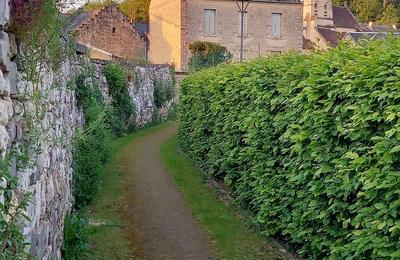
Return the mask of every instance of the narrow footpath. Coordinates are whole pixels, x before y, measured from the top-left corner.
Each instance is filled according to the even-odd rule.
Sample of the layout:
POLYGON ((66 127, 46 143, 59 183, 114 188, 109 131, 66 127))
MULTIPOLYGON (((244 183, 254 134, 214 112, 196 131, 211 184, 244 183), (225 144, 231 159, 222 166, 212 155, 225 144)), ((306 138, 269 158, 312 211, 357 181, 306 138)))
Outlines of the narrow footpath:
POLYGON ((127 204, 124 209, 124 218, 128 227, 126 232, 135 249, 135 259, 183 259, 217 259, 210 239, 200 225, 187 206, 181 194, 178 190, 172 178, 168 173, 159 158, 159 148, 162 143, 176 133, 177 128, 176 124, 171 124, 161 130, 136 139, 125 148, 120 158, 126 181, 126 195, 125 200, 127 204))

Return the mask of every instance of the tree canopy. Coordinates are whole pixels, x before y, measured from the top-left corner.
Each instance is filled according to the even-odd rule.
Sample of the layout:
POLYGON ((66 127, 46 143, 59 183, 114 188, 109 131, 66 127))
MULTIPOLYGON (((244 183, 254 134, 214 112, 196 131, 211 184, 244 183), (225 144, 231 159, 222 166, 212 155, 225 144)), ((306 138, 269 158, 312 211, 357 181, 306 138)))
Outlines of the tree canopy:
POLYGON ((139 21, 149 21, 149 10, 150 0, 126 0, 115 2, 112 0, 98 0, 96 1, 91 1, 86 3, 83 8, 84 11, 88 11, 101 8, 109 5, 114 4, 119 7, 119 8, 123 13, 134 21, 138 22, 139 21))
MULTIPOLYGON (((393 25, 399 23, 400 11, 400 0, 333 0, 333 5, 347 5, 352 11, 360 22, 375 22, 379 24, 393 25)), ((149 21, 149 10, 150 0, 124 0, 116 2, 113 0, 95 0, 87 3, 84 7, 85 11, 96 9, 113 4, 117 5, 123 13, 135 21, 149 21)))
POLYGON ((357 18, 361 22, 375 22, 379 24, 390 25, 396 24, 399 22, 400 10, 400 0, 333 0, 333 5, 347 5, 353 12, 357 18))

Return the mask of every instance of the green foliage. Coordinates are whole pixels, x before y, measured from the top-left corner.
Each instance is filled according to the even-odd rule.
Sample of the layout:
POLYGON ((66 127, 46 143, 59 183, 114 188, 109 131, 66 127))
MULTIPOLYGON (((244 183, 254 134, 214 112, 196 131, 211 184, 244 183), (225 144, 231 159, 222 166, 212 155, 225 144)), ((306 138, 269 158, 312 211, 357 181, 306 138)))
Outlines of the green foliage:
POLYGON ((112 98, 112 112, 111 110, 112 118, 111 116, 113 122, 111 124, 113 131, 116 136, 122 136, 132 131, 135 127, 134 121, 135 111, 134 105, 128 91, 128 79, 127 74, 121 66, 117 64, 108 64, 106 67, 104 72, 106 77, 109 88, 109 93, 112 98))
POLYGON ((30 24, 20 28, 15 28, 18 38, 24 43, 22 52, 20 56, 19 68, 25 73, 25 80, 31 81, 35 85, 39 85, 43 71, 46 68, 54 71, 58 69, 65 58, 65 45, 62 39, 63 29, 66 23, 58 9, 56 2, 52 0, 37 1, 37 6, 35 10, 35 15, 30 24))
POLYGON ((383 4, 381 0, 353 0, 350 6, 351 8, 355 13, 357 17, 360 21, 365 22, 376 21, 382 12, 383 10, 383 4))
POLYGON ((129 0, 118 1, 106 0, 97 0, 99 1, 94 1, 86 3, 83 8, 84 11, 89 11, 99 9, 108 6, 112 5, 116 5, 125 15, 131 19, 136 22, 143 21, 145 22, 149 20, 149 12, 150 0, 137 0, 133 1, 129 0))
POLYGON ((72 212, 65 220, 64 229, 64 242, 61 250, 62 250, 63 259, 70 260, 75 260, 79 259, 83 256, 87 256, 90 252, 87 242, 90 235, 89 225, 88 220, 84 214, 76 212, 72 212))
POLYGON ((30 194, 22 194, 18 195, 14 192, 17 187, 17 178, 10 176, 8 171, 9 163, 8 155, 6 158, 0 161, 0 179, 6 182, 6 186, 0 185, 0 192, 4 197, 4 203, 0 203, 0 259, 25 259, 27 256, 25 249, 26 244, 25 239, 22 233, 22 222, 25 218, 29 222, 29 218, 25 215, 25 210, 28 204, 30 194), (13 196, 17 196, 17 201, 12 199, 13 196))
POLYGON ((328 258, 335 259, 369 259, 398 258, 400 254, 400 197, 399 193, 400 137, 399 127, 400 121, 399 93, 400 71, 400 39, 391 37, 386 40, 375 41, 353 48, 344 44, 333 50, 305 55, 293 53, 281 56, 274 56, 244 64, 236 64, 200 72, 184 79, 181 85, 179 116, 180 125, 179 139, 182 146, 203 168, 211 176, 224 180, 236 195, 239 203, 255 213, 255 222, 261 226, 265 235, 280 236, 294 244, 301 255, 314 259, 328 258))
POLYGON ((169 173, 174 179, 180 191, 184 196, 185 200, 189 206, 194 215, 199 220, 203 227, 215 242, 220 259, 240 260, 273 259, 286 259, 285 254, 281 252, 274 244, 261 238, 254 230, 250 230, 246 219, 242 214, 238 213, 238 208, 223 200, 218 197, 215 190, 210 189, 210 185, 205 184, 202 174, 189 158, 184 155, 179 148, 176 135, 166 141, 161 145, 160 152, 161 157, 169 173))
POLYGON ((154 101, 157 108, 161 108, 162 107, 169 101, 173 98, 175 90, 175 87, 174 80, 171 85, 168 81, 168 84, 159 79, 155 79, 154 82, 154 101))
POLYGON ((387 25, 391 25, 398 24, 398 19, 400 12, 400 1, 396 0, 333 0, 333 4, 337 6, 346 5, 344 6, 349 6, 352 11, 360 22, 366 23, 367 22, 375 22, 379 24, 387 25))
POLYGON ((383 24, 393 25, 397 25, 399 21, 398 12, 394 6, 395 5, 390 5, 386 6, 383 12, 379 18, 378 23, 383 24))
POLYGON ((189 66, 190 70, 194 71, 198 71, 202 69, 216 66, 220 64, 229 62, 232 58, 232 54, 227 50, 227 48, 217 43, 207 42, 201 41, 197 41, 189 44, 189 49, 191 53, 191 56, 189 60, 189 66))
POLYGON ((78 103, 83 109, 85 117, 85 126, 82 133, 77 134, 74 146, 74 160, 73 164, 74 172, 74 186, 75 208, 81 208, 87 204, 92 200, 99 189, 104 166, 109 156, 108 142, 110 138, 110 131, 105 119, 107 110, 97 84, 92 77, 87 78, 87 75, 82 75, 77 78, 76 89, 78 103))
POLYGON ((120 1, 119 6, 120 10, 127 16, 133 20, 134 21, 149 21, 149 12, 150 0, 137 0, 133 1, 129 0, 125 0, 121 2, 120 1))

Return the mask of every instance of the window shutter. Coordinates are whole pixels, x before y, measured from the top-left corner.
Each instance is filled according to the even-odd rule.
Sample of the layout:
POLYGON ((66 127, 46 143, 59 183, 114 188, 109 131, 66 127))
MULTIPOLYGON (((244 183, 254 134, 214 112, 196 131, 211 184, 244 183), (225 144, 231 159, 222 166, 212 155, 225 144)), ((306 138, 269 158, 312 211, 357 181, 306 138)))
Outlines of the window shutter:
POLYGON ((205 30, 205 35, 212 36, 210 35, 215 35, 215 18, 216 10, 210 9, 205 9, 204 12, 205 21, 205 25, 204 32, 205 30))
POLYGON ((272 13, 272 22, 271 26, 272 34, 273 37, 281 37, 281 14, 277 13, 272 13))

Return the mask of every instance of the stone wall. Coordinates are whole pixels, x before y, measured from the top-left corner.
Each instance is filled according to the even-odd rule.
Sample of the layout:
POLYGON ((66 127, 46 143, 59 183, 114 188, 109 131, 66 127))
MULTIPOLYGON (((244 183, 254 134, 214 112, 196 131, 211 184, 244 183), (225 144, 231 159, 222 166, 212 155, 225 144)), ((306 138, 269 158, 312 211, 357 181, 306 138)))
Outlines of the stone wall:
MULTIPOLYGON (((9 175, 17 177, 18 185, 12 196, 12 204, 17 205, 23 194, 30 193, 30 198, 26 213, 30 220, 23 223, 23 233, 30 244, 27 249, 31 255, 36 256, 40 259, 61 259, 60 248, 62 244, 64 219, 71 207, 72 197, 72 140, 76 128, 83 123, 82 114, 76 106, 75 94, 73 89, 68 86, 75 74, 74 63, 68 60, 64 62, 57 73, 44 70, 40 73, 41 83, 36 85, 31 82, 26 81, 24 73, 18 71, 16 63, 12 61, 18 56, 15 38, 12 34, 5 31, 9 28, 10 18, 7 1, 0 0, 0 151, 2 156, 13 154, 9 160, 9 175), (40 98, 34 102, 32 96, 33 87, 40 89, 40 98), (23 151, 28 151, 26 160, 22 160, 20 156, 23 151), (32 119, 32 124, 27 124, 27 118, 32 119)), ((1 175, 3 186, 9 185, 1 175)), ((0 194, 0 202, 4 203, 4 194, 0 194)))
MULTIPOLYGON (((176 98, 175 98, 170 101, 162 108, 157 108, 155 104, 154 95, 154 90, 156 82, 161 81, 163 86, 168 86, 174 83, 173 75, 171 73, 171 67, 167 65, 132 65, 125 63, 121 65, 128 71, 129 77, 129 83, 128 90, 136 110, 136 117, 135 122, 137 126, 141 127, 151 122, 156 118, 165 118, 170 110, 176 98)), ((106 100, 110 101, 110 97, 108 90, 107 82, 103 72, 107 62, 98 60, 93 62, 96 69, 96 76, 101 85, 102 93, 106 100)))
MULTIPOLYGON (((16 206, 22 194, 30 193, 30 200, 26 213, 31 221, 25 221, 23 232, 26 237, 27 242, 31 244, 28 249, 30 254, 45 259, 60 259, 60 248, 62 243, 64 219, 71 206, 72 196, 72 141, 75 130, 83 121, 82 114, 76 106, 74 90, 68 88, 68 83, 74 76, 73 64, 69 61, 63 63, 58 74, 44 70, 41 84, 34 87, 39 87, 42 94, 36 103, 30 98, 34 84, 25 80, 22 72, 6 69, 10 66, 16 68, 15 63, 3 61, 10 58, 11 52, 3 45, 0 79, 2 93, 0 101, 0 148, 3 156, 14 152, 18 154, 10 160, 9 174, 18 178, 18 188, 14 192, 12 200, 16 206), (26 148, 29 152, 27 160, 23 162, 17 158, 26 148), (27 118, 32 118, 32 124, 28 128, 27 118)), ((5 32, 1 32, 3 36, 3 40, 7 38, 5 32)))
MULTIPOLYGON (((61 247, 63 239, 64 220, 72 205, 73 162, 72 143, 75 131, 84 124, 83 112, 77 106, 73 81, 80 71, 77 61, 69 59, 64 61, 59 71, 53 72, 45 69, 40 72, 41 82, 38 86, 26 80, 24 73, 17 70, 17 64, 13 61, 18 58, 17 45, 14 36, 8 32, 10 20, 9 9, 2 7, 8 7, 6 0, 0 0, 0 153, 3 159, 6 154, 20 154, 27 146, 29 153, 28 160, 23 163, 18 156, 11 156, 9 167, 9 174, 16 177, 18 181, 18 187, 14 191, 12 197, 12 203, 17 204, 23 194, 31 193, 26 213, 30 220, 23 222, 23 233, 28 243, 27 250, 31 255, 39 259, 61 259, 61 247), (39 99, 33 99, 32 90, 39 87, 41 95, 39 99), (26 122, 30 115, 35 115, 31 126, 26 122)), ((171 102, 161 109, 155 109, 153 93, 155 79, 172 82, 169 67, 161 66, 139 67, 133 66, 131 70, 135 75, 129 85, 130 93, 137 109, 136 125, 142 126, 150 122, 154 115, 165 115, 171 106, 171 102)), ((94 62, 98 78, 101 82, 102 91, 109 101, 108 90, 105 78, 102 74, 104 64, 94 62)), ((5 188, 8 184, 0 174, 0 185, 5 188)), ((3 204, 5 200, 4 194, 0 191, 0 203, 3 204)))
POLYGON ((73 32, 78 42, 88 47, 92 46, 98 49, 108 52, 117 57, 124 58, 146 57, 146 45, 145 38, 140 35, 138 31, 135 30, 133 25, 115 6, 111 6, 94 13, 90 19, 78 24, 78 27, 73 32))

